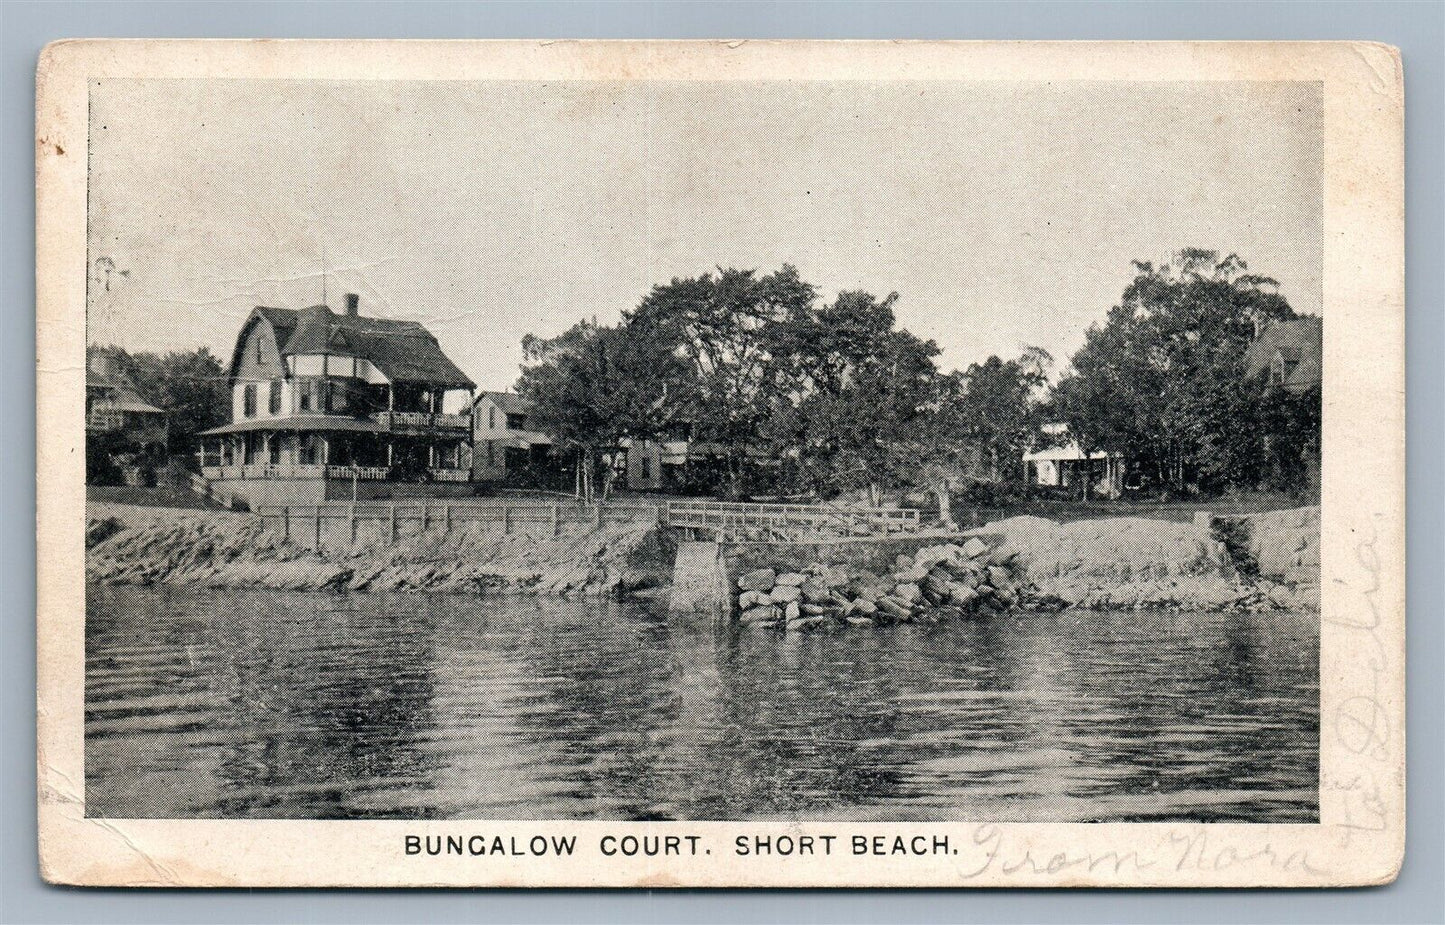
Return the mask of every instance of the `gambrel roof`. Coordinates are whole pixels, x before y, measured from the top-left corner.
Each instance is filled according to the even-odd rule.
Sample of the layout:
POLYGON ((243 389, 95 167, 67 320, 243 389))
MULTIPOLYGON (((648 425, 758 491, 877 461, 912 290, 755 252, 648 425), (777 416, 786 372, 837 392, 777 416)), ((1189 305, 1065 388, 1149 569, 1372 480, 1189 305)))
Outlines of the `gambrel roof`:
POLYGON ((253 324, 262 321, 272 327, 282 356, 331 353, 367 360, 392 382, 410 382, 445 388, 473 388, 474 384, 441 350, 435 337, 418 322, 333 313, 327 306, 317 305, 298 310, 259 306, 252 313, 238 335, 228 375, 234 380, 246 337, 253 324))

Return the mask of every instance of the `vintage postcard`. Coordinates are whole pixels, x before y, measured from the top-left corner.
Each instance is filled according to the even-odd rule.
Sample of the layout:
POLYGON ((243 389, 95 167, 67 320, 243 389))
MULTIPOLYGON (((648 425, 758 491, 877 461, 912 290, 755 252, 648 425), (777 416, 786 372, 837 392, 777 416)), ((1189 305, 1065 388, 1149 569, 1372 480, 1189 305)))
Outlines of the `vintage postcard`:
POLYGON ((51 45, 37 67, 39 858, 53 883, 150 886, 1341 886, 1388 883, 1401 864, 1404 840, 1404 433, 1402 75, 1395 49, 1365 43, 377 42, 90 41, 51 45))

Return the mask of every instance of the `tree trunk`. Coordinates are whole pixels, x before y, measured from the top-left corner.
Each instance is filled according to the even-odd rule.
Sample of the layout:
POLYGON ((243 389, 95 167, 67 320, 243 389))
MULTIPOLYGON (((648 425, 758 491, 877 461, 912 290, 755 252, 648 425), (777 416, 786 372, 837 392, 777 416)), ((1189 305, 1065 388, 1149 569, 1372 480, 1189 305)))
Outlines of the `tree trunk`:
POLYGON ((935 491, 939 505, 941 525, 951 533, 955 526, 951 514, 951 500, 947 480, 939 480, 935 486, 935 491))
POLYGON ((870 480, 868 484, 868 497, 870 506, 876 508, 881 506, 881 489, 878 483, 870 480))

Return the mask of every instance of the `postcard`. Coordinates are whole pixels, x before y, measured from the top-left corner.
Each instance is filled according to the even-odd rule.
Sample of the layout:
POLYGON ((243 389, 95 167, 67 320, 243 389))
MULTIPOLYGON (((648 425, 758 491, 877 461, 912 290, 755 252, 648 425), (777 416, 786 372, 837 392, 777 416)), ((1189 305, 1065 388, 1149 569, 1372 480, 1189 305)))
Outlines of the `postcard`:
POLYGON ((37 76, 39 862, 50 882, 96 886, 1155 887, 1348 886, 1392 881, 1404 848, 1404 360, 1402 75, 1397 51, 1372 43, 79 41, 47 47, 37 76))

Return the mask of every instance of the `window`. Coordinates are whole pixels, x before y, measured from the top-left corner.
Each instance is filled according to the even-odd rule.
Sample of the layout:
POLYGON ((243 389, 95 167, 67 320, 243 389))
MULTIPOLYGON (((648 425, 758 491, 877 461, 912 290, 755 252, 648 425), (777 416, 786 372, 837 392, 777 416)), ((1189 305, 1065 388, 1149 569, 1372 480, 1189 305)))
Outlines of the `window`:
POLYGON ((492 441, 486 441, 486 457, 488 469, 494 467, 495 463, 494 445, 492 441))
POLYGON ((332 382, 328 380, 326 384, 326 389, 328 401, 328 409, 333 412, 340 413, 345 413, 349 406, 349 398, 348 391, 343 383, 332 382))
POLYGON ((299 410, 305 412, 320 412, 324 410, 323 397, 323 381, 315 378, 310 378, 298 381, 297 386, 299 393, 299 410))
POLYGON ((525 416, 518 414, 508 414, 506 417, 506 425, 507 429, 516 430, 520 430, 525 429, 525 416))
POLYGON ((488 411, 488 430, 496 430, 496 410, 495 406, 489 406, 488 411))
POLYGON ((256 416, 257 404, 257 388, 255 383, 245 385, 243 393, 243 416, 248 418, 256 416))
POLYGON ((268 410, 271 415, 276 415, 281 414, 282 383, 280 379, 270 381, 270 387, 268 405, 268 410))
POLYGON ((255 350, 255 361, 259 364, 263 362, 262 347, 262 338, 258 335, 254 338, 255 350))

